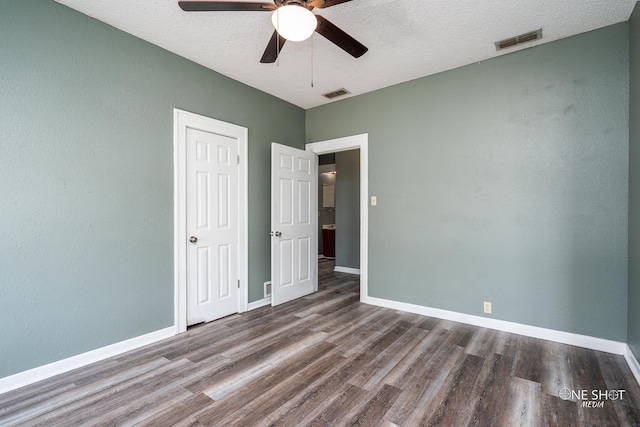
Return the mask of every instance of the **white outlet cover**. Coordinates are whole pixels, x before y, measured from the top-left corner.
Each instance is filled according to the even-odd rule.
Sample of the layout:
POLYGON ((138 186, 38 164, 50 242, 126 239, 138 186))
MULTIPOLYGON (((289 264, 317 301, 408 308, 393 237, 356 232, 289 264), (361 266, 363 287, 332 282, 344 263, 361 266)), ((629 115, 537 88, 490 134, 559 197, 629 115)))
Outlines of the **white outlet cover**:
POLYGON ((486 314, 492 314, 492 303, 490 302, 484 302, 483 306, 485 315, 486 314))

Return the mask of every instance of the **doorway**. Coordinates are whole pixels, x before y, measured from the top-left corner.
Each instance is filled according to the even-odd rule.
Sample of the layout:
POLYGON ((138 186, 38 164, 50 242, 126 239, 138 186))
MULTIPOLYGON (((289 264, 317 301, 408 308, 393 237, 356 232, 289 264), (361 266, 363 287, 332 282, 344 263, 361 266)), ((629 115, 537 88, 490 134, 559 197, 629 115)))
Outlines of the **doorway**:
POLYGON ((319 224, 318 229, 321 237, 318 242, 320 258, 326 257, 335 260, 335 271, 352 274, 360 274, 360 149, 354 149, 319 156, 319 182, 318 189, 319 195, 318 220, 319 224))
POLYGON ((318 252, 320 261, 324 258, 335 259, 335 227, 336 221, 335 194, 336 180, 337 176, 335 160, 336 154, 332 153, 318 156, 318 252))
POLYGON ((359 149, 360 151, 360 298, 362 302, 368 298, 368 194, 368 134, 361 134, 347 137, 306 144, 306 150, 319 155, 359 149))
POLYGON ((247 152, 248 132, 246 128, 184 111, 175 108, 174 114, 174 310, 176 333, 186 332, 188 324, 213 320, 233 313, 246 311, 248 294, 247 243, 247 152))

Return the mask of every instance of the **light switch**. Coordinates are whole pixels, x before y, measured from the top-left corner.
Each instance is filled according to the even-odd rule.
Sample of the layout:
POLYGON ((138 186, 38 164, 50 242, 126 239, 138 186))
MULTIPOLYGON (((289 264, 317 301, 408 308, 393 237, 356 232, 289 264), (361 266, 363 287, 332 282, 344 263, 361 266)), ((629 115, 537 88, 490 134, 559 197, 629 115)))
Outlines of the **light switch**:
POLYGON ((376 206, 377 204, 377 196, 371 196, 371 206, 376 206))

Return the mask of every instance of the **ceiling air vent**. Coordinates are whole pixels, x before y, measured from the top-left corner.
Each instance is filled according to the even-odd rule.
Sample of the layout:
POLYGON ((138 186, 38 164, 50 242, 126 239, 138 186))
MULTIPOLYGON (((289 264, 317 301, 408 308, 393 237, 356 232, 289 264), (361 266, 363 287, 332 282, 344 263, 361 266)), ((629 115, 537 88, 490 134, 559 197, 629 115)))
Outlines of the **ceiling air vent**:
POLYGON ((322 96, 327 97, 325 98, 331 99, 348 94, 350 93, 350 92, 343 88, 337 90, 323 94, 322 96))
POLYGON ((538 30, 530 32, 496 42, 495 41, 496 50, 499 51, 503 49, 511 47, 519 44, 532 41, 537 40, 542 38, 542 29, 538 29, 538 30))

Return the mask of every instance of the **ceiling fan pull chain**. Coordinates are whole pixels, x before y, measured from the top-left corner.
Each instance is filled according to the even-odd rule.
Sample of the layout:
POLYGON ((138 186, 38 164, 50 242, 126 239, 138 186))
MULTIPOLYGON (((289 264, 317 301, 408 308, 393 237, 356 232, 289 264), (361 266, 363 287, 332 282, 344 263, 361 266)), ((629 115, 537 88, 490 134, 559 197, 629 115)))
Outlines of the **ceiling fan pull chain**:
POLYGON ((314 85, 314 35, 312 35, 311 38, 311 86, 313 89, 314 85))

